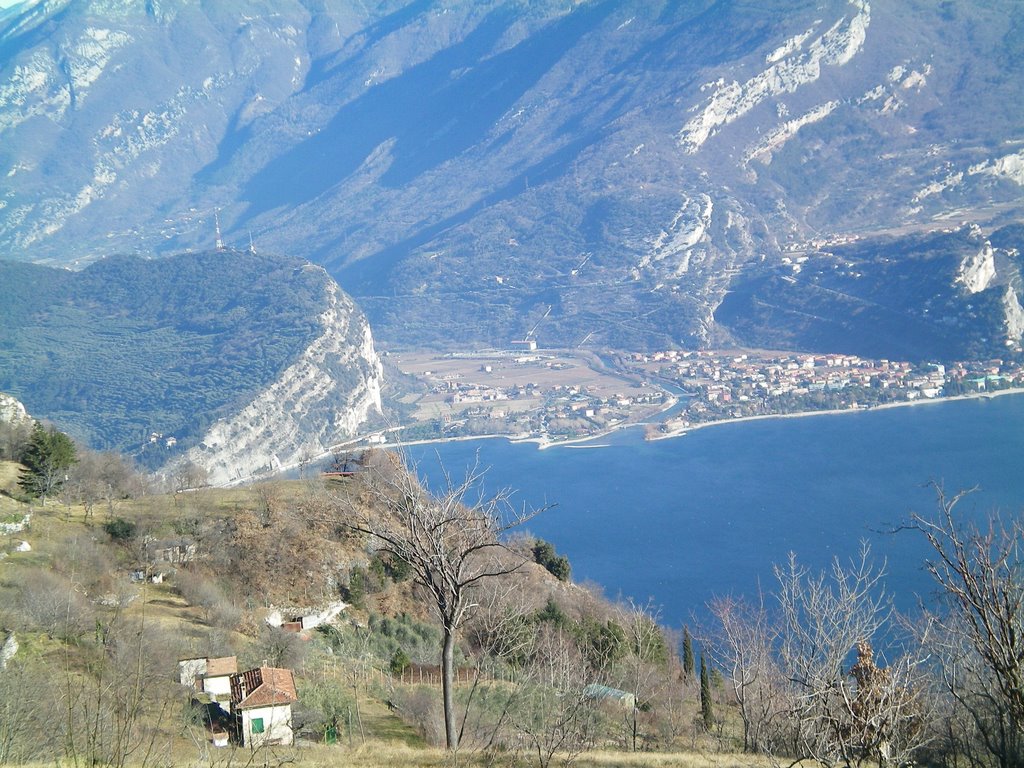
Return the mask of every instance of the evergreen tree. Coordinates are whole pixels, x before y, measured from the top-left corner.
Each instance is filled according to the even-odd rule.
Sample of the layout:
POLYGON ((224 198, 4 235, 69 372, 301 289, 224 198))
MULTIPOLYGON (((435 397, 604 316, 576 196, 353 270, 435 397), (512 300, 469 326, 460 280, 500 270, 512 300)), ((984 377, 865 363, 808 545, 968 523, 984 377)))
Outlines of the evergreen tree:
POLYGON ((44 497, 59 489, 66 478, 68 469, 77 461, 75 444, 69 437, 52 426, 48 429, 36 420, 29 442, 20 458, 23 467, 18 484, 28 495, 35 497, 44 497))
POLYGON ((571 567, 567 557, 558 555, 552 543, 540 539, 536 539, 532 548, 535 562, 541 565, 561 581, 568 581, 571 574, 571 567))
POLYGON ((703 723, 706 730, 711 730, 715 720, 708 672, 703 654, 701 654, 700 661, 700 693, 701 711, 703 723))
POLYGON ((684 626, 683 645, 683 669, 686 680, 691 680, 694 674, 695 668, 695 663, 691 636, 688 630, 688 627, 684 626))

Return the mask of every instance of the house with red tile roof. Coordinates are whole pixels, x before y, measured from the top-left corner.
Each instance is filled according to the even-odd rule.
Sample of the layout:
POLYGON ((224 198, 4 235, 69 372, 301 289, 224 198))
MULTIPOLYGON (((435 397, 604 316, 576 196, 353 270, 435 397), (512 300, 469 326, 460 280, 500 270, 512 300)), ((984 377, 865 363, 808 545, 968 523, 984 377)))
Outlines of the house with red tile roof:
POLYGON ((253 749, 267 745, 289 745, 293 743, 293 734, 291 705, 298 700, 292 670, 265 666, 232 675, 230 679, 232 710, 235 714, 237 730, 241 743, 253 749))

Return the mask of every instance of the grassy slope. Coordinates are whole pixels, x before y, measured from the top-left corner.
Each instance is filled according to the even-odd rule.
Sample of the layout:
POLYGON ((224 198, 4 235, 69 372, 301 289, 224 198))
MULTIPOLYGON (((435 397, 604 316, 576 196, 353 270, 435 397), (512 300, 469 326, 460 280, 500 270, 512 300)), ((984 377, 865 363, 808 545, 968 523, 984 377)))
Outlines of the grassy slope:
MULTIPOLYGON (((387 706, 388 689, 369 684, 356 690, 363 728, 340 738, 337 747, 309 744, 293 749, 278 749, 258 759, 294 761, 304 765, 336 765, 340 757, 347 766, 437 766, 451 764, 445 751, 425 746, 422 737, 387 706)), ((31 530, 22 536, 34 545, 30 553, 12 553, 0 568, 0 601, 12 606, 15 587, 38 572, 62 564, 82 535, 99 543, 103 557, 116 564, 114 571, 122 588, 126 585, 129 558, 123 548, 112 543, 99 526, 109 516, 105 510, 96 512, 93 521, 86 521, 83 508, 51 502, 44 508, 36 508, 31 530)), ((211 517, 238 515, 269 495, 281 499, 296 498, 309 484, 297 480, 258 488, 208 489, 194 494, 156 495, 119 503, 114 513, 158 534, 167 532, 172 521, 195 515, 211 517)), ((173 674, 174 658, 206 653, 213 628, 207 622, 209 615, 199 606, 189 604, 175 588, 173 575, 169 583, 139 587, 138 598, 123 610, 129 615, 175 639, 175 651, 164 650, 157 664, 173 674)), ((683 754, 599 752, 588 753, 575 764, 583 766, 714 766, 753 765, 749 756, 696 752, 683 754)), ((181 715, 151 719, 175 765, 190 763, 197 757, 224 766, 243 757, 232 749, 205 754, 202 729, 184 727, 181 715)), ((41 632, 19 633, 22 650, 18 657, 61 667, 71 659, 73 667, 87 663, 86 650, 73 648, 70 657, 65 646, 41 632)), ((334 659, 310 648, 298 682, 302 688, 303 675, 318 675, 331 666, 337 685, 352 690, 343 659, 334 659)), ((418 609, 406 597, 390 594, 379 597, 379 604, 389 604, 394 613, 418 609)), ((244 660, 251 638, 233 630, 222 636, 244 660)), ((12 487, 17 475, 17 465, 0 462, 0 490, 12 487)), ((469 765, 493 764, 482 755, 467 750, 459 762, 469 765)), ((5 495, 0 500, 22 512, 27 506, 5 495)), ((0 609, 0 625, 5 624, 5 612, 0 609)), ((707 746, 695 738, 694 747, 707 746)), ((182 711, 183 698, 175 707, 182 711)), ((533 579, 531 589, 541 585, 533 579)))

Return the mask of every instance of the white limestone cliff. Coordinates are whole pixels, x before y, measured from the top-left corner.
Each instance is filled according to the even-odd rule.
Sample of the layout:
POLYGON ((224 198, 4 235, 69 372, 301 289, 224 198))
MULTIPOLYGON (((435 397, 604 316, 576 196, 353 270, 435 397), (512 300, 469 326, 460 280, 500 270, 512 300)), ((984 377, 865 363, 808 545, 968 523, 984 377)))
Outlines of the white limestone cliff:
POLYGON ((281 376, 232 417, 215 422, 197 446, 187 451, 182 461, 192 461, 207 470, 209 483, 216 485, 232 484, 297 465, 303 461, 324 455, 335 445, 357 435, 360 428, 372 414, 381 412, 382 365, 374 349, 370 328, 354 304, 333 281, 328 280, 328 307, 319 317, 323 332, 281 376))
POLYGON ((31 421, 31 419, 22 403, 12 396, 0 392, 0 422, 13 424, 26 423, 31 421))
POLYGON ((677 135, 678 144, 688 154, 696 153, 721 127, 738 119, 763 102, 773 97, 794 92, 803 86, 818 80, 824 66, 842 66, 849 62, 863 46, 870 20, 870 6, 861 0, 852 0, 856 11, 850 18, 843 18, 809 44, 805 42, 813 35, 813 29, 792 39, 767 57, 770 66, 744 82, 720 80, 712 85, 714 90, 699 113, 687 122, 677 135))
POLYGON ((1018 152, 1009 154, 993 159, 988 159, 969 166, 966 172, 962 170, 954 172, 950 171, 944 178, 935 180, 922 187, 912 199, 912 203, 917 203, 926 198, 938 195, 948 190, 963 185, 967 177, 974 177, 985 176, 1009 181, 1024 187, 1024 152, 1018 152))
POLYGON ((690 262, 691 249, 706 238, 714 207, 713 202, 708 195, 701 193, 694 200, 684 195, 682 204, 667 227, 659 232, 644 255, 639 260, 632 271, 632 277, 637 280, 645 270, 653 269, 662 277, 676 277, 688 271, 690 262))
POLYGON ((1015 291, 1011 285, 1007 285, 1003 298, 1003 305, 1006 321, 1006 340, 1007 346, 1019 346, 1024 338, 1024 310, 1015 291))
POLYGON ((981 249, 977 253, 965 258, 960 265, 955 282, 962 285, 968 293, 974 294, 982 291, 989 287, 996 275, 994 251, 990 243, 986 241, 981 249))
POLYGON ((822 120, 840 105, 839 101, 833 100, 820 105, 800 116, 787 121, 771 132, 755 145, 749 149, 744 157, 744 163, 760 158, 766 163, 770 163, 772 154, 798 133, 805 126, 822 120))

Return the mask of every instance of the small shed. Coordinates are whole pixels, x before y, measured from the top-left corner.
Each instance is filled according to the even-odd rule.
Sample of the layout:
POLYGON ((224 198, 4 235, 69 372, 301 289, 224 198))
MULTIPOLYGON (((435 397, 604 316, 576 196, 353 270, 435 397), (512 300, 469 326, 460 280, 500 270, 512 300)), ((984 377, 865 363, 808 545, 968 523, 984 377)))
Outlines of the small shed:
POLYGON ((269 667, 260 667, 231 676, 231 701, 236 720, 236 728, 242 745, 253 749, 268 745, 291 745, 294 740, 291 705, 298 701, 292 670, 269 667))

